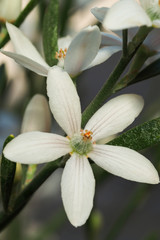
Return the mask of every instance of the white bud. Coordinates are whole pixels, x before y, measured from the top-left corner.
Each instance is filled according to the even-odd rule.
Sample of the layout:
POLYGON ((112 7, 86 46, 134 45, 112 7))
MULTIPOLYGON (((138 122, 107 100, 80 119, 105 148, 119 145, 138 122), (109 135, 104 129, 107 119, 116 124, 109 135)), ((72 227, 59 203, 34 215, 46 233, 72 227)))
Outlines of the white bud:
POLYGON ((24 133, 24 132, 37 131, 50 132, 51 126, 51 116, 48 103, 46 99, 43 95, 37 94, 31 99, 25 111, 22 123, 21 132, 24 133))
POLYGON ((22 0, 0 0, 0 20, 3 21, 13 21, 17 18, 21 11, 21 6, 22 0))

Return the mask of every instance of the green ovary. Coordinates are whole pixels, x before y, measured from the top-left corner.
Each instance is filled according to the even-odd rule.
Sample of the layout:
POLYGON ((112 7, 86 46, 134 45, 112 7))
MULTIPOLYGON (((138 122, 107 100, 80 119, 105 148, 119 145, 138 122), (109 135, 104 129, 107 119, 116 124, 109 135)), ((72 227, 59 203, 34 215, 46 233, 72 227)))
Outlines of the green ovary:
POLYGON ((91 140, 89 139, 84 138, 82 135, 76 134, 71 138, 70 143, 70 145, 73 151, 74 152, 78 153, 80 155, 87 155, 93 148, 91 140))

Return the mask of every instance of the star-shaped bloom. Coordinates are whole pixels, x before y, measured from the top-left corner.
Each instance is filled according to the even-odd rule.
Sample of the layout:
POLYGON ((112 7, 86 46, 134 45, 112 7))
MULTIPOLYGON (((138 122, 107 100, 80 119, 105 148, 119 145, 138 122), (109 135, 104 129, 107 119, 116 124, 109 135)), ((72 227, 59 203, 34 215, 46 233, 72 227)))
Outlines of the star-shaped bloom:
POLYGON ((132 0, 120 0, 114 4, 111 8, 98 8, 92 9, 92 13, 98 18, 104 18, 103 22, 103 26, 106 28, 113 30, 128 29, 126 28, 139 27, 145 25, 149 27, 153 27, 160 28, 160 1, 158 0, 138 0, 140 1, 132 0))
POLYGON ((133 150, 123 147, 99 144, 100 140, 122 131, 131 124, 141 111, 144 103, 140 96, 133 94, 127 94, 116 97, 105 104, 93 115, 82 131, 81 126, 81 112, 80 101, 74 85, 67 72, 56 66, 49 70, 47 81, 47 86, 50 108, 56 120, 67 135, 66 137, 51 133, 33 132, 21 134, 13 140, 5 147, 4 152, 5 157, 12 161, 27 164, 33 164, 50 162, 68 153, 71 155, 66 164, 62 175, 61 186, 63 204, 67 215, 71 223, 76 227, 84 224, 88 218, 92 208, 95 189, 95 181, 91 167, 88 158, 92 159, 96 164, 111 173, 129 180, 153 184, 159 183, 158 173, 150 161, 140 154, 133 150))
MULTIPOLYGON (((66 71, 67 71, 69 75, 74 76, 78 74, 82 71, 92 67, 101 63, 105 61, 114 53, 122 49, 118 46, 112 47, 106 47, 100 48, 101 40, 101 36, 99 28, 96 26, 89 26, 81 31, 73 38, 69 37, 69 36, 59 39, 58 44, 59 51, 56 53, 55 58, 59 59, 58 65, 62 67, 66 71)), ((33 45, 24 35, 18 28, 11 24, 7 23, 7 29, 15 49, 15 53, 5 51, 1 49, 2 53, 14 59, 18 63, 42 76, 47 76, 50 67, 45 61, 33 45)))

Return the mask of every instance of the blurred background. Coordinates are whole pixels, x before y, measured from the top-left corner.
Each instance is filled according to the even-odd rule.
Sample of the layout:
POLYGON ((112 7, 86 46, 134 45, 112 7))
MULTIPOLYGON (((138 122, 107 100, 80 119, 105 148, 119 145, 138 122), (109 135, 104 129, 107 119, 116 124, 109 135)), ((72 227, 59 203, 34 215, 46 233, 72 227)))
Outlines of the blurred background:
MULTIPOLYGON (((159 185, 153 186, 131 182, 112 175, 105 172, 97 167, 93 166, 97 185, 96 190, 94 207, 91 216, 86 225, 78 228, 74 228, 67 219, 63 208, 60 191, 60 182, 62 169, 58 169, 39 189, 34 195, 28 204, 9 226, 1 233, 0 239, 5 240, 74 240, 80 240, 84 239, 97 240, 103 239, 110 240, 160 240, 160 189, 159 185)), ((0 151, 7 136, 11 134, 18 135, 20 132, 24 111, 29 101, 34 94, 39 93, 46 95, 45 83, 46 79, 18 65, 12 60, 0 54, 0 151)), ((107 0, 60 0, 60 21, 59 36, 72 35, 84 27, 93 24, 97 24, 96 20, 91 14, 89 10, 93 7, 109 6, 117 1, 107 0)), ((83 72, 77 79, 77 88, 81 100, 82 110, 86 108, 108 77, 120 59, 121 52, 115 54, 108 60, 99 66, 83 72)), ((160 96, 159 92, 160 86, 159 76, 152 78, 130 86, 112 96, 113 97, 120 94, 127 93, 134 93, 142 95, 145 101, 145 106, 143 111, 130 128, 150 119, 160 116, 160 96)), ((20 27, 25 34, 36 46, 43 56, 42 37, 42 21, 48 1, 41 1, 20 27)), ((160 146, 158 145, 141 152, 153 162, 160 160, 160 146)), ((61 133, 61 130, 52 117, 52 133, 61 133)), ((14 51, 10 42, 4 48, 10 51, 14 51)), ((22 10, 29 1, 23 0, 22 10)), ((99 25, 103 31, 105 30, 99 25)))

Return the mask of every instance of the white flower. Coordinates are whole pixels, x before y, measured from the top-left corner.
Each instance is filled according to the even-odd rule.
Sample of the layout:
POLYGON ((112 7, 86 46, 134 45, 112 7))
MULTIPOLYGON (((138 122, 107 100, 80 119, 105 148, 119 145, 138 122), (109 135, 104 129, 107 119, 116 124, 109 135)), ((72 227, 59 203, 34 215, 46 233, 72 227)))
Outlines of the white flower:
POLYGON ((160 28, 160 1, 158 0, 139 0, 139 4, 137 0, 120 0, 114 4, 110 9, 106 8, 92 9, 92 13, 94 14, 94 13, 96 9, 96 17, 99 18, 104 18, 103 25, 104 27, 112 30, 116 30, 125 29, 133 27, 147 25, 145 26, 151 27, 151 26, 160 28))
MULTIPOLYGON (((155 54, 159 54, 160 50, 160 46, 159 41, 160 43, 160 30, 159 28, 155 28, 150 32, 144 41, 143 44, 148 47, 151 52, 152 50, 155 54)), ((104 46, 108 45, 109 46, 119 47, 119 49, 122 49, 122 38, 121 33, 122 32, 118 31, 118 36, 117 33, 110 31, 110 33, 102 32, 101 33, 102 38, 101 43, 104 46)), ((97 20, 101 22, 102 24, 104 21, 104 19, 107 12, 108 8, 96 8, 98 7, 91 9, 92 14, 97 18, 97 20)), ((130 28, 128 32, 128 41, 131 41, 137 31, 137 28, 130 28)))
MULTIPOLYGON (((75 76, 82 71, 92 67, 101 63, 105 61, 114 53, 120 50, 120 48, 116 46, 117 47, 111 49, 106 47, 99 49, 101 41, 101 36, 99 28, 96 26, 89 26, 78 33, 73 39, 69 37, 61 38, 58 42, 59 48, 59 52, 57 52, 55 58, 57 58, 59 61, 58 65, 65 68, 63 69, 68 72, 71 76, 75 76)), ((7 23, 6 25, 12 42, 14 46, 16 53, 9 52, 1 50, 2 53, 14 59, 18 63, 31 70, 43 76, 47 76, 48 72, 50 68, 48 64, 44 60, 32 44, 23 34, 18 28, 11 24, 7 23)))
POLYGON ((124 178, 135 181, 155 184, 159 182, 158 174, 151 162, 143 156, 135 151, 124 147, 98 144, 98 141, 119 132, 123 131, 127 126, 131 124, 141 111, 143 107, 143 100, 140 96, 132 94, 127 94, 116 97, 105 104, 93 115, 83 130, 81 130, 81 110, 79 98, 74 85, 68 74, 60 68, 56 66, 49 70, 47 81, 47 88, 51 110, 56 120, 66 133, 67 137, 49 133, 35 132, 25 133, 20 135, 13 140, 4 148, 4 156, 12 161, 27 164, 36 163, 43 163, 53 161, 69 152, 71 155, 65 166, 62 177, 61 185, 62 191, 62 198, 65 210, 70 221, 76 227, 84 224, 88 218, 93 205, 93 201, 95 189, 95 181, 92 170, 88 160, 88 156, 99 166, 111 173, 124 178))
POLYGON ((17 18, 21 11, 21 5, 22 0, 11 0, 13 1, 7 0, 1 0, 0 3, 0 20, 3 21, 13 21, 17 18))

